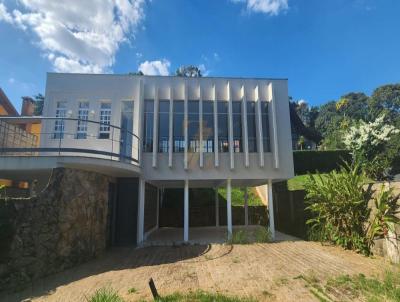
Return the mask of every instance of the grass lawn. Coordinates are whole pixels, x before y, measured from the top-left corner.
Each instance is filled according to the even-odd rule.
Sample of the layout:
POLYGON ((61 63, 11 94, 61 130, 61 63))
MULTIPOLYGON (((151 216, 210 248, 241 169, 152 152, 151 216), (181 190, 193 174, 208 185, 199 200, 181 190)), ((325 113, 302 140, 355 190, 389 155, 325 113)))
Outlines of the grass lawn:
MULTIPOLYGON (((227 296, 220 294, 209 293, 204 291, 198 290, 199 291, 184 293, 175 293, 170 295, 164 296, 154 300, 154 301, 159 302, 223 302, 255 302, 257 301, 252 299, 246 298, 241 298, 233 296, 227 296)), ((87 299, 88 302, 125 302, 125 300, 120 297, 117 292, 110 288, 102 288, 96 291, 94 295, 87 299)), ((138 301, 147 302, 142 300, 138 301)))
POLYGON ((304 185, 309 178, 309 175, 300 175, 293 177, 294 178, 288 180, 287 183, 288 190, 292 191, 297 190, 302 190, 304 189, 304 185))
MULTIPOLYGON (((232 188, 231 193, 232 206, 244 206, 244 190, 240 188, 232 188)), ((257 189, 253 188, 248 188, 247 193, 248 191, 248 205, 251 206, 261 206, 263 205, 262 201, 255 191, 257 189)), ((218 192, 226 201, 226 188, 218 188, 218 192)))
POLYGON ((361 274, 351 276, 347 275, 342 275, 334 278, 330 278, 327 282, 320 282, 315 276, 305 276, 301 275, 295 278, 303 279, 312 294, 320 301, 352 301, 352 300, 373 302, 388 301, 400 301, 400 272, 387 271, 382 279, 374 277, 366 277, 365 275, 361 274))

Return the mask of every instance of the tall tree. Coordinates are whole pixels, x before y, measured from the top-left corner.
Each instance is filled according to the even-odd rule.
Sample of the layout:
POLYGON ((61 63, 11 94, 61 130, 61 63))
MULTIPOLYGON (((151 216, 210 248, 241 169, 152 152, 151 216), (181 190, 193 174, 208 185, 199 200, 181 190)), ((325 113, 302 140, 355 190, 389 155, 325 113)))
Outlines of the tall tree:
POLYGON ((44 102, 45 98, 44 97, 41 93, 38 93, 38 94, 34 96, 34 103, 35 101, 34 108, 34 115, 37 116, 41 116, 43 112, 44 102))
POLYGON ((400 121, 400 84, 390 84, 379 87, 375 89, 371 97, 369 102, 371 113, 374 119, 384 113, 390 122, 394 122, 398 124, 400 121))
POLYGON ((177 76, 186 77, 202 77, 202 74, 200 68, 196 66, 192 65, 188 65, 186 66, 181 66, 176 70, 176 74, 177 76))

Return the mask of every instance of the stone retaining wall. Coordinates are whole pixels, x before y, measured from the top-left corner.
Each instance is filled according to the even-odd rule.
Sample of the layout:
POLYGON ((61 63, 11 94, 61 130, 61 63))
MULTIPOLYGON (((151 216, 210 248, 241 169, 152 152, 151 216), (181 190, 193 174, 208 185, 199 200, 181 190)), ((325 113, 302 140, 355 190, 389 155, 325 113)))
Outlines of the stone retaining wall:
POLYGON ((86 261, 96 256, 105 250, 107 237, 108 190, 109 184, 114 179, 100 174, 72 169, 58 168, 53 170, 48 186, 35 197, 25 198, 11 198, 4 200, 0 200, 0 250, 0 290, 11 290, 28 284, 35 279, 60 271, 86 261))

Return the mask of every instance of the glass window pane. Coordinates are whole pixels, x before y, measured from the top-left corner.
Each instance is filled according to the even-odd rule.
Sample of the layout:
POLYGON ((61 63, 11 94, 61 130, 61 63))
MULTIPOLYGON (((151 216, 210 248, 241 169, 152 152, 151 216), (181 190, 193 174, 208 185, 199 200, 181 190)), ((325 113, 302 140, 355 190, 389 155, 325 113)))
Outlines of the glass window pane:
POLYGON ((269 123, 269 110, 268 106, 270 104, 267 102, 261 102, 261 117, 262 121, 263 137, 263 148, 264 152, 270 152, 270 142, 269 123))
POLYGON ((218 148, 219 152, 229 152, 229 148, 228 127, 228 102, 226 101, 218 101, 217 105, 218 121, 218 148))
POLYGON ((189 101, 188 102, 188 143, 189 141, 188 150, 190 152, 199 152, 200 148, 199 133, 199 101, 195 100, 191 100, 189 101))
POLYGON ((158 143, 158 152, 163 153, 168 153, 169 145, 169 100, 160 100, 159 103, 159 122, 158 143))
POLYGON ((243 152, 242 147, 242 125, 241 118, 242 120, 241 111, 241 102, 239 101, 236 101, 232 102, 232 112, 233 132, 233 136, 234 152, 243 152))
MULTIPOLYGON (((55 139, 63 139, 64 137, 65 123, 65 119, 55 120, 54 131, 54 132, 52 136, 55 139)), ((65 118, 66 116, 66 107, 67 103, 65 102, 57 102, 56 114, 55 115, 56 117, 65 118)))
POLYGON ((256 128, 256 124, 255 105, 256 103, 253 101, 247 101, 246 105, 247 113, 248 136, 248 144, 249 152, 257 152, 256 128))
POLYGON ((174 152, 184 152, 185 144, 184 137, 184 133, 183 129, 184 125, 184 101, 182 100, 174 100, 173 103, 173 112, 174 110, 173 119, 173 146, 174 152))
POLYGON ((202 148, 204 153, 214 152, 214 102, 212 101, 203 101, 203 127, 202 131, 203 135, 203 144, 202 148))
POLYGON ((76 138, 79 139, 86 139, 87 137, 87 127, 88 123, 87 123, 89 111, 89 102, 81 102, 79 103, 78 116, 77 129, 76 138))
POLYGON ((143 146, 143 152, 152 152, 153 150, 153 130, 154 124, 153 126, 154 108, 154 100, 146 99, 144 103, 144 115, 143 146))

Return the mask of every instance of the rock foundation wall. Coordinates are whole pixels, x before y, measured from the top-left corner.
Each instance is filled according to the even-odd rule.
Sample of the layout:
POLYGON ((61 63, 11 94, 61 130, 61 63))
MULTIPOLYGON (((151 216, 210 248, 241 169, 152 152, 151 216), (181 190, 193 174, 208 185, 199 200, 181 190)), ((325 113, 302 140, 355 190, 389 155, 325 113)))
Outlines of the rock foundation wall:
POLYGON ((72 169, 58 168, 53 170, 48 186, 35 197, 25 198, 11 198, 0 201, 0 291, 14 289, 28 284, 35 279, 66 269, 95 257, 105 250, 107 239, 108 193, 109 183, 115 181, 111 178, 100 174, 72 169))

